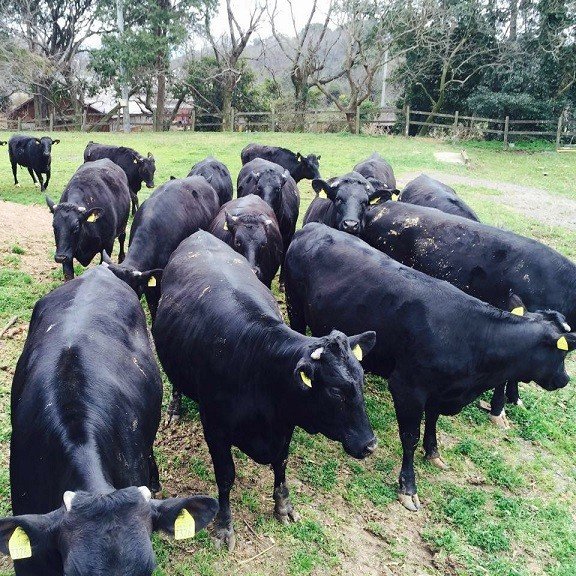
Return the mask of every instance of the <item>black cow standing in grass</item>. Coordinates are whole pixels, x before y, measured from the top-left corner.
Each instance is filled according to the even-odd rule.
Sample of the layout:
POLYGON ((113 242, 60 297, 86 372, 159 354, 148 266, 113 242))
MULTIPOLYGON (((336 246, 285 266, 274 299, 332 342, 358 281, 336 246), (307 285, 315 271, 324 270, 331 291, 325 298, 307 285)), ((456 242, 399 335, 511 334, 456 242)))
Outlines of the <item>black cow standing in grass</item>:
POLYGON ((226 165, 212 157, 207 158, 195 164, 187 176, 199 175, 197 176, 203 176, 216 191, 221 205, 231 200, 233 196, 233 185, 230 173, 226 165))
POLYGON ((299 212, 300 196, 296 183, 287 170, 275 163, 257 158, 244 165, 239 173, 237 181, 237 194, 238 198, 251 194, 259 196, 272 207, 276 215, 282 236, 284 249, 288 247, 295 230, 299 212))
POLYGON ((43 137, 39 138, 21 135, 14 135, 8 140, 9 153, 9 157, 14 178, 14 185, 20 186, 17 177, 17 165, 27 168, 35 186, 40 186, 41 191, 47 190, 51 175, 51 146, 60 143, 60 139, 54 140, 49 137, 43 137), (42 174, 46 174, 46 183, 43 180, 42 174))
POLYGON ((162 384, 147 330, 145 316, 134 292, 104 267, 101 266, 56 289, 38 301, 33 312, 27 339, 14 376, 11 400, 10 484, 14 517, 0 518, 0 552, 13 555, 16 576, 98 576, 151 575, 156 564, 150 538, 152 531, 161 530, 180 538, 184 527, 191 528, 188 537, 208 524, 217 512, 217 501, 203 496, 152 501, 150 489, 158 491, 158 471, 154 462, 152 449, 161 414, 162 384))
POLYGON ((447 185, 425 174, 422 174, 408 183, 400 195, 399 200, 407 203, 439 209, 443 212, 476 221, 480 221, 473 210, 459 197, 454 189, 447 185))
POLYGON ((259 197, 252 194, 231 201, 223 205, 210 226, 209 232, 226 243, 247 259, 253 270, 260 280, 269 288, 281 264, 283 257, 283 250, 282 239, 276 217, 272 208, 259 197))
POLYGON ((402 466, 399 479, 399 500, 409 510, 416 511, 419 507, 413 464, 414 453, 419 441, 421 420, 425 414, 424 447, 426 458, 441 469, 446 467, 438 451, 436 426, 439 415, 454 415, 485 391, 507 381, 534 381, 546 390, 555 390, 563 387, 570 381, 564 365, 566 353, 576 347, 576 333, 566 333, 562 314, 547 312, 520 317, 496 308, 468 295, 450 284, 403 265, 368 245, 360 239, 317 223, 307 225, 296 234, 285 258, 285 284, 290 325, 302 334, 309 325, 313 335, 320 337, 335 329, 350 333, 374 330, 377 335, 376 346, 364 363, 367 369, 387 379, 394 403, 403 451, 402 466))
MULTIPOLYGON (((371 209, 362 237, 370 244, 402 263, 435 277, 446 280, 472 296, 505 310, 519 307, 510 302, 511 293, 522 299, 523 310, 557 310, 566 317, 568 325, 576 327, 576 299, 573 294, 576 283, 576 266, 568 259, 542 243, 511 232, 457 216, 447 214, 436 209, 399 202, 389 202, 371 209)), ((491 420, 506 428, 504 390, 500 387, 496 390, 491 409, 491 420)), ((506 391, 510 402, 519 403, 517 385, 511 380, 506 391)))
POLYGON ((205 438, 212 458, 219 494, 220 509, 216 521, 216 538, 233 549, 234 537, 229 497, 235 476, 231 447, 236 446, 258 463, 273 465, 275 517, 283 523, 298 518, 289 498, 285 475, 290 442, 296 425, 313 434, 320 433, 342 444, 346 452, 356 458, 364 458, 375 449, 376 441, 365 411, 363 395, 363 370, 357 358, 366 355, 374 345, 374 332, 349 337, 335 331, 322 338, 314 338, 298 334, 286 326, 274 296, 256 277, 247 261, 223 242, 206 232, 200 231, 183 241, 174 253, 164 271, 162 282, 162 296, 153 329, 158 356, 174 390, 171 414, 177 409, 181 392, 198 402, 205 438))
POLYGON ((108 158, 121 167, 126 174, 131 195, 132 207, 132 215, 134 215, 139 206, 138 193, 142 187, 142 183, 145 183, 148 189, 154 188, 154 176, 156 168, 154 156, 149 152, 146 158, 134 149, 122 146, 106 145, 97 143, 90 141, 86 147, 84 154, 84 162, 89 162, 101 159, 108 158))
POLYGON ((121 265, 115 265, 104 255, 105 260, 113 272, 135 289, 139 296, 144 292, 153 321, 160 297, 160 284, 158 280, 172 253, 185 238, 200 229, 207 229, 218 211, 219 201, 217 194, 210 184, 201 176, 192 176, 182 179, 173 179, 160 186, 142 205, 136 214, 131 227, 128 253, 121 265), (152 272, 150 281, 144 286, 141 281, 141 273, 144 269, 152 272))
POLYGON ((284 148, 251 143, 244 148, 241 152, 241 156, 242 164, 245 165, 256 158, 260 158, 277 164, 288 170, 295 181, 297 183, 304 179, 312 180, 316 178, 320 178, 319 165, 320 155, 317 156, 313 154, 304 157, 300 152, 296 153, 284 148))
POLYGON ((318 196, 312 201, 304 217, 304 224, 311 222, 321 222, 342 231, 355 235, 360 234, 363 230, 366 217, 370 204, 379 203, 381 199, 387 199, 389 193, 375 190, 372 184, 363 176, 355 171, 342 176, 334 178, 327 181, 319 179, 313 180, 312 185, 318 196), (322 192, 326 193, 327 198, 323 198, 318 195, 322 192))
POLYGON ((74 276, 73 259, 75 258, 84 266, 88 266, 96 254, 100 254, 104 250, 111 255, 115 239, 118 238, 120 244, 119 263, 123 260, 125 255, 124 251, 125 233, 130 207, 130 194, 126 177, 122 169, 110 160, 105 159, 81 165, 66 187, 57 205, 47 196, 46 201, 53 215, 53 225, 56 243, 55 262, 62 263, 65 280, 71 280, 74 276))
POLYGON ((3 146, 8 144, 8 142, 6 141, 0 141, 0 146, 3 146))
POLYGON ((396 180, 392 166, 375 151, 369 158, 355 165, 353 171, 360 173, 369 181, 377 192, 379 192, 383 200, 397 199, 399 194, 397 187, 396 180))

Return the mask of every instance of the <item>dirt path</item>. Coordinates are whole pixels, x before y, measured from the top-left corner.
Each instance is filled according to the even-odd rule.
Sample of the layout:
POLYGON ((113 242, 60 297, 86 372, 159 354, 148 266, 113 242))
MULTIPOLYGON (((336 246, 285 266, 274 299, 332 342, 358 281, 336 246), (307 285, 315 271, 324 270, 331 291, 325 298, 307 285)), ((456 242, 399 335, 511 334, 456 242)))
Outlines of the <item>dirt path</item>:
MULTIPOLYGON (((427 174, 447 184, 456 187, 461 185, 484 188, 498 191, 502 195, 490 197, 494 202, 505 206, 525 216, 539 221, 547 225, 560 226, 572 230, 576 230, 576 202, 568 198, 550 193, 545 190, 504 182, 499 182, 461 175, 438 172, 427 172, 427 174)), ((398 180, 398 184, 401 189, 406 183, 420 175, 420 172, 404 173, 398 180)))

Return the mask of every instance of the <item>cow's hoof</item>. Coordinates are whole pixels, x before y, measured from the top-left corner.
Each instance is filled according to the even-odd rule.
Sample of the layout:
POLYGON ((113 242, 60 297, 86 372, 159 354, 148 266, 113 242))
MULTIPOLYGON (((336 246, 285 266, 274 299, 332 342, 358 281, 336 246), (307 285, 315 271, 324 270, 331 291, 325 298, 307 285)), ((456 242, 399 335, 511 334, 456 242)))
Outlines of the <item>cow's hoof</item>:
POLYGON ((496 415, 490 414, 489 417, 490 421, 497 426, 502 429, 510 429, 511 425, 506 416, 505 411, 502 411, 500 415, 494 416, 496 415))
POLYGON ((525 406, 522 400, 522 399, 519 398, 514 404, 519 407, 525 408, 525 406))
POLYGON ((39 183, 34 183, 34 187, 38 188, 41 187, 39 183))
POLYGON ((218 549, 227 548, 229 552, 233 551, 236 543, 234 529, 231 527, 217 527, 214 533, 215 544, 218 549))
POLYGON ((427 457, 428 462, 441 470, 447 470, 450 468, 442 458, 441 456, 437 455, 432 457, 427 457))
POLYGON ((291 506, 289 510, 285 512, 281 512, 276 510, 274 512, 274 517, 282 524, 287 525, 291 523, 298 522, 300 521, 300 516, 291 506))
POLYGON ((491 409, 491 405, 490 403, 485 401, 486 400, 480 400, 479 403, 479 407, 484 410, 489 412, 491 409))
POLYGON ((16 188, 20 188, 22 186, 18 183, 16 184, 15 185, 16 188))
POLYGON ((398 498, 399 501, 407 510, 415 512, 419 510, 421 506, 419 499, 417 494, 410 495, 399 493, 398 498))

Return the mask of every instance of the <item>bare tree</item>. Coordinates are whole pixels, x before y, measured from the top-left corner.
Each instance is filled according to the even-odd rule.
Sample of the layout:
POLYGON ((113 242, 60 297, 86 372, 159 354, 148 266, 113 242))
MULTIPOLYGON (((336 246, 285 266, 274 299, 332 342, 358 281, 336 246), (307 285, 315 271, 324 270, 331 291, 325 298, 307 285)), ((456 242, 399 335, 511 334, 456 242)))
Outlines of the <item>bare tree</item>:
MULTIPOLYGON (((212 12, 206 10, 202 33, 207 39, 212 49, 217 64, 218 72, 216 79, 222 90, 222 130, 229 130, 233 127, 230 124, 232 101, 234 89, 241 77, 242 73, 238 63, 251 37, 258 28, 265 10, 265 5, 257 5, 248 12, 248 24, 244 27, 239 23, 232 4, 232 0, 226 0, 228 32, 217 38, 213 31, 212 12)), ((246 10, 245 3, 239 9, 246 10)))

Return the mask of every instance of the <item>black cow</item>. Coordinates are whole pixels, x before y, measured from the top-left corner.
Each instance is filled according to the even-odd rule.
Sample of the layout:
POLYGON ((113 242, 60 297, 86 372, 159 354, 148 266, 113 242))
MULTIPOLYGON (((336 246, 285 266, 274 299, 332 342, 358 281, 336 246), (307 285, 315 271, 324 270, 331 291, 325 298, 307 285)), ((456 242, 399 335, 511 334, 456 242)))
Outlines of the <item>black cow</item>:
POLYGON ((160 186, 142 205, 136 214, 130 230, 129 249, 126 257, 120 266, 113 264, 105 257, 112 271, 136 290, 140 297, 143 288, 152 319, 154 321, 160 295, 160 285, 158 280, 172 253, 178 246, 182 240, 200 229, 207 229, 218 211, 219 205, 218 195, 202 176, 192 176, 182 179, 173 179, 160 186), (151 271, 154 279, 143 287, 141 275, 143 270, 151 271))
POLYGON ((49 137, 43 137, 39 138, 21 135, 13 135, 8 142, 10 163, 11 163, 15 186, 20 187, 17 177, 17 165, 27 168, 35 186, 40 186, 40 190, 44 191, 48 186, 51 174, 51 146, 60 143, 60 139, 54 140, 49 137), (46 181, 44 184, 42 174, 46 174, 46 181))
POLYGON ((259 196, 272 207, 276 215, 282 236, 284 249, 288 247, 295 230, 299 212, 300 198, 296 183, 287 170, 283 169, 279 164, 257 158, 244 165, 238 176, 237 185, 237 194, 238 198, 251 194, 259 196))
POLYGON ((259 197, 252 194, 231 201, 223 205, 210 226, 209 232, 230 246, 245 257, 260 280, 269 288, 274 277, 279 269, 283 256, 283 250, 282 239, 275 214, 271 207, 259 197))
POLYGON ((212 157, 207 158, 195 164, 187 176, 199 175, 204 177, 216 191, 221 205, 231 200, 233 196, 233 185, 230 173, 226 165, 212 157))
POLYGON ((9 143, 6 141, 0 141, 0 146, 6 145, 9 143))
POLYGON ((353 170, 361 174, 371 183, 375 190, 381 194, 383 200, 397 199, 399 194, 399 190, 397 190, 397 184, 392 166, 375 151, 369 158, 355 165, 353 170))
POLYGON ((162 278, 162 296, 153 330, 158 356, 174 388, 175 397, 170 410, 174 412, 181 392, 198 402, 205 437, 212 458, 219 491, 220 510, 216 520, 216 538, 233 549, 234 539, 229 498, 235 475, 231 447, 236 446, 259 464, 271 464, 274 472, 275 517, 284 523, 297 517, 290 501, 285 476, 290 440, 296 425, 311 433, 321 433, 342 444, 347 453, 357 458, 363 458, 373 452, 376 442, 365 411, 363 396, 363 371, 357 359, 372 349, 375 336, 373 331, 350 337, 335 331, 322 339, 299 335, 285 325, 275 297, 256 277, 247 261, 224 243, 207 232, 200 231, 182 242, 169 261, 162 278))
POLYGON ((45 201, 53 214, 53 225, 56 243, 55 262, 62 263, 65 280, 74 278, 73 258, 77 259, 83 266, 87 266, 95 256, 105 250, 111 255, 115 238, 118 238, 120 245, 119 262, 123 260, 125 255, 124 250, 125 233, 130 207, 130 194, 125 174, 112 160, 105 159, 80 166, 67 185, 57 205, 47 196, 45 201))
POLYGON ((439 209, 445 213, 452 214, 476 221, 480 221, 475 213, 457 194, 453 188, 425 174, 422 174, 407 184, 400 195, 399 200, 407 203, 439 209))
POLYGON ((149 535, 155 529, 180 537, 182 523, 191 525, 189 514, 194 518, 196 531, 202 528, 216 515, 217 501, 203 496, 153 501, 150 489, 159 489, 152 449, 160 418, 162 395, 162 383, 147 331, 144 313, 134 292, 101 265, 55 290, 38 301, 34 309, 27 339, 16 369, 12 388, 10 474, 13 516, 0 519, 0 551, 13 556, 16 576, 78 576, 151 575, 156 564, 149 535))
POLYGON ((321 336, 335 329, 353 333, 366 330, 377 331, 377 344, 365 363, 366 368, 387 379, 394 403, 403 450, 402 466, 399 479, 399 500, 408 509, 414 511, 419 508, 413 465, 414 452, 419 441, 421 420, 425 413, 424 448, 426 457, 441 469, 446 467, 439 454, 436 436, 436 426, 439 415, 454 415, 486 390, 506 381, 534 381, 548 391, 564 387, 570 381, 564 366, 566 352, 576 347, 576 333, 565 333, 563 316, 555 312, 520 317, 496 308, 466 294, 450 284, 403 265, 371 247, 360 239, 317 223, 307 225, 296 234, 285 258, 285 284, 290 325, 303 334, 307 325, 315 336, 321 336))
POLYGON ((300 152, 296 153, 284 148, 251 143, 244 148, 241 152, 241 156, 242 164, 245 165, 256 158, 260 158, 277 164, 288 170, 296 183, 303 179, 307 179, 312 180, 316 178, 320 178, 319 165, 320 155, 317 156, 313 154, 304 157, 300 152))
POLYGON ((139 206, 138 194, 144 182, 149 189, 154 188, 154 176, 156 168, 154 156, 149 152, 146 158, 133 149, 128 147, 101 144, 90 141, 86 147, 84 154, 84 162, 89 162, 101 159, 107 158, 111 160, 123 169, 127 177, 132 201, 132 215, 134 215, 139 206))
POLYGON ((379 203, 381 199, 385 199, 390 196, 387 191, 376 191, 371 183, 363 176, 355 171, 341 177, 333 178, 327 181, 319 179, 313 180, 312 185, 318 195, 311 203, 304 217, 304 224, 311 222, 320 222, 351 234, 358 235, 363 231, 366 216, 370 204, 379 203), (319 195, 321 192, 325 192, 327 197, 322 199, 319 195))

